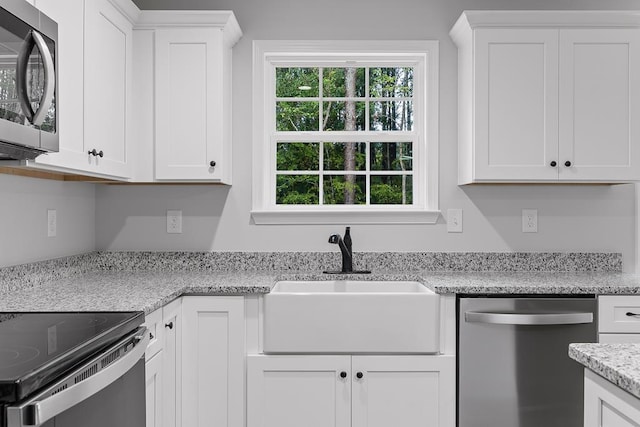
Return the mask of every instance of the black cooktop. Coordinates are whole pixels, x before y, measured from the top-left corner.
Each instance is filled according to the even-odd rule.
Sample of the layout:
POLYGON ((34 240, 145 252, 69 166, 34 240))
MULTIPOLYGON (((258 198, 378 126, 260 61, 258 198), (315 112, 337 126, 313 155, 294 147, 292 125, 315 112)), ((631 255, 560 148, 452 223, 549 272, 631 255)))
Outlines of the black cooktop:
POLYGON ((116 341, 142 324, 145 315, 141 312, 50 312, 45 313, 0 313, 0 402, 17 402, 53 380, 100 349, 116 341))

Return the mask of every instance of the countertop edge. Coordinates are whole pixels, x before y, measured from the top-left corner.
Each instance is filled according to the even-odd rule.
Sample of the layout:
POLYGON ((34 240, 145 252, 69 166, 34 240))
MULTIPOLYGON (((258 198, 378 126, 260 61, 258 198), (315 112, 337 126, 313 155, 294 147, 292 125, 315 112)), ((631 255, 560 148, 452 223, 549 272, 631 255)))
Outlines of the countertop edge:
MULTIPOLYGON (((569 345, 568 353, 569 357, 600 376, 604 378, 621 389, 631 394, 637 398, 640 398, 640 378, 632 373, 628 372, 629 366, 624 366, 620 360, 615 360, 614 357, 621 354, 619 350, 631 346, 640 351, 640 345, 634 344, 609 344, 587 343, 575 343, 569 345), (599 356, 593 351, 603 350, 612 349, 611 358, 604 356, 599 356)), ((629 357, 628 353, 625 353, 625 357, 629 357)))

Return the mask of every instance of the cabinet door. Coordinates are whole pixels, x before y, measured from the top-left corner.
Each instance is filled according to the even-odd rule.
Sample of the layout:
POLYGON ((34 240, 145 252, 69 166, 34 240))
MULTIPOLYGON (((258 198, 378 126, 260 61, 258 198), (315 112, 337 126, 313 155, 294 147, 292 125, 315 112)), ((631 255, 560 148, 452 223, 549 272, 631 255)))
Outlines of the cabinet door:
POLYGON ((156 85, 155 89, 156 119, 155 178, 160 180, 164 179, 183 180, 222 180, 223 169, 229 167, 223 159, 223 132, 222 119, 225 114, 222 107, 223 97, 223 68, 222 33, 220 29, 208 28, 197 28, 193 29, 157 29, 155 35, 156 85), (211 162, 215 162, 215 166, 211 167, 211 162))
POLYGON ((214 426, 219 427, 244 427, 244 421, 244 297, 233 297, 197 296, 183 298, 183 312, 182 383, 182 425, 190 427, 214 426))
POLYGON ((560 178, 568 180, 631 180, 640 178, 640 122, 637 117, 640 110, 640 29, 567 29, 560 32, 560 178), (569 167, 564 165, 567 161, 572 163, 569 167))
POLYGON ((164 330, 165 328, 163 322, 163 309, 160 308, 149 314, 145 315, 145 319, 144 326, 146 326, 148 330, 150 340, 145 353, 145 358, 149 360, 164 348, 164 330))
POLYGON ((58 23, 57 70, 58 85, 56 92, 61 95, 57 101, 59 106, 58 110, 59 128, 59 152, 39 156, 34 162, 38 165, 45 165, 81 171, 91 171, 93 167, 84 146, 83 99, 84 61, 84 0, 36 0, 35 6, 58 23))
POLYGON ((182 334, 183 328, 181 299, 178 299, 166 305, 163 309, 163 324, 165 328, 164 335, 164 347, 162 352, 160 353, 163 357, 163 395, 162 393, 163 409, 162 414, 163 426, 168 427, 181 427, 181 372, 182 334))
POLYGON ((455 357, 448 356, 353 356, 352 361, 352 427, 386 427, 391 426, 416 427, 436 426, 443 427, 453 427, 455 423, 455 357))
MULTIPOLYGON (((273 356, 255 355, 248 357, 247 370, 248 374, 247 395, 247 427, 351 427, 351 356, 273 356)), ((402 425, 394 423, 390 425, 402 425)))
POLYGON ((479 182, 486 180, 498 181, 557 180, 559 168, 551 166, 551 162, 558 160, 558 50, 558 31, 550 29, 478 29, 475 38, 475 91, 474 120, 475 126, 474 143, 475 157, 473 178, 479 182))
POLYGON ((84 132, 85 148, 89 151, 94 149, 102 152, 103 156, 91 156, 91 161, 95 163, 97 172, 118 177, 127 178, 131 177, 131 144, 130 137, 131 95, 132 57, 132 24, 107 0, 85 0, 84 93, 84 113, 85 127, 84 132))
POLYGON ((162 423, 162 353, 158 353, 145 363, 146 391, 146 427, 161 427, 162 423))
POLYGON ((584 427, 640 427, 640 399, 639 399, 614 385, 586 368, 584 383, 584 427))

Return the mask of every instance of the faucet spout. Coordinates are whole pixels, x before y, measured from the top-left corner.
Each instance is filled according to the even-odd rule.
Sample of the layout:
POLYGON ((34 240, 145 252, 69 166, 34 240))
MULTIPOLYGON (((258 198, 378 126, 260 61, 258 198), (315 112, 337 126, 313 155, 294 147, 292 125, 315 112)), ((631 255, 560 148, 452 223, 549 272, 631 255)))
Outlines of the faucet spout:
MULTIPOLYGON (((352 252, 350 235, 347 242, 338 234, 334 234, 329 237, 329 243, 334 244, 338 244, 341 251, 342 259, 342 273, 349 273, 353 272, 352 257, 352 252)), ((347 231, 345 234, 345 239, 348 235, 349 231, 349 227, 347 227, 347 231)))

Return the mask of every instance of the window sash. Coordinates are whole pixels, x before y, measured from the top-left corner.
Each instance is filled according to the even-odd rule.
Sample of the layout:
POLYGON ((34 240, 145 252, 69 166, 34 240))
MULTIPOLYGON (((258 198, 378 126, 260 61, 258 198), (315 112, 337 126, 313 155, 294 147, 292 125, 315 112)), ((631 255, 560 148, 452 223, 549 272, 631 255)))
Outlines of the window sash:
POLYGON ((284 206, 298 206, 306 209, 318 207, 350 206, 355 210, 378 209, 391 206, 413 209, 417 206, 422 206, 424 202, 422 195, 419 191, 420 180, 424 179, 424 170, 416 170, 416 162, 414 161, 412 170, 370 170, 370 145, 381 142, 411 143, 414 160, 423 150, 418 142, 420 138, 413 133, 403 133, 412 137, 399 139, 395 133, 379 135, 381 138, 370 137, 369 139, 363 138, 361 134, 356 135, 352 132, 345 132, 344 135, 354 139, 347 141, 343 138, 337 137, 332 132, 327 139, 327 133, 315 132, 316 139, 313 135, 294 132, 279 132, 273 134, 270 140, 271 164, 269 193, 270 209, 279 209, 284 206), (278 175, 284 175, 293 176, 297 175, 318 176, 318 204, 285 205, 276 203, 276 183, 278 175), (365 176, 365 204, 352 204, 348 205, 324 204, 324 176, 346 176, 344 175, 365 176), (345 142, 358 142, 367 144, 365 164, 365 170, 323 170, 324 156, 323 143, 342 143, 345 142), (371 176, 404 176, 412 176, 412 204, 371 204, 371 176), (319 143, 318 169, 310 170, 277 170, 277 146, 279 142, 296 142, 319 143), (278 136, 285 136, 289 138, 285 141, 278 136), (294 138, 295 134, 301 138, 294 138), (321 138, 316 137, 321 134, 321 138))
MULTIPOLYGON (((254 41, 254 48, 254 166, 252 216, 257 224, 287 224, 342 223, 347 220, 354 223, 434 223, 437 219, 438 183, 438 41, 299 41, 254 41), (308 142, 412 142, 414 171, 369 171, 369 176, 399 174, 411 174, 413 178, 413 205, 275 205, 276 142, 308 142), (372 97, 369 89, 363 97, 345 98, 325 98, 320 90, 317 97, 275 98, 275 67, 322 67, 326 68, 363 67, 410 67, 414 68, 412 101, 413 99, 414 126, 412 131, 325 131, 275 132, 275 102, 317 102, 330 99, 343 100, 397 102, 409 97, 372 97)), ((331 173, 344 175, 344 171, 323 171, 324 175, 331 173)), ((304 171, 312 175, 316 171, 304 171)), ((289 171, 278 171, 279 175, 289 171)), ((348 171, 355 174, 360 171, 348 171)))

